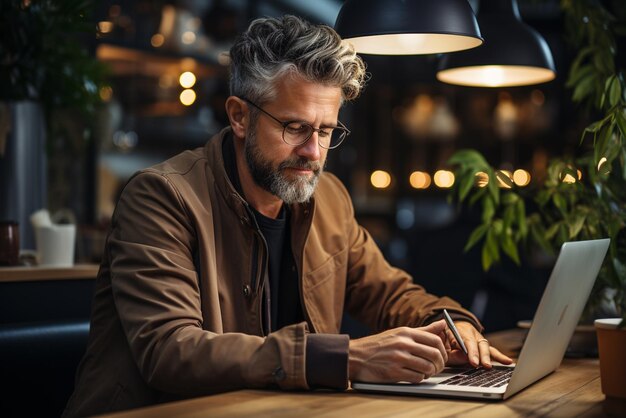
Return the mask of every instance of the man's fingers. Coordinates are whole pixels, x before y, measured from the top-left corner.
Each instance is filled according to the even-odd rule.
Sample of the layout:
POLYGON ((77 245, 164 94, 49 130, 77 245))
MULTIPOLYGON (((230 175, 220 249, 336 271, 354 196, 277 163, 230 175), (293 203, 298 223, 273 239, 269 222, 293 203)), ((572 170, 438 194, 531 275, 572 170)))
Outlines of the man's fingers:
POLYGON ((442 371, 447 361, 447 352, 442 353, 439 347, 434 347, 422 344, 415 344, 410 351, 413 365, 407 366, 430 376, 438 373, 442 371))
POLYGON ((425 331, 438 335, 445 331, 447 327, 447 326, 444 320, 443 319, 438 321, 433 322, 427 326, 421 327, 418 329, 425 331))
POLYGON ((436 354, 434 359, 429 358, 431 354, 423 355, 415 355, 412 353, 403 353, 405 354, 397 366, 416 372, 428 377, 440 373, 445 365, 436 350, 432 351, 436 354))
POLYGON ((503 364, 512 364, 513 360, 509 357, 500 352, 499 350, 493 347, 490 347, 491 357, 493 360, 503 364))
POLYGON ((482 338, 477 341, 477 343, 481 365, 486 368, 492 368, 490 349, 490 345, 487 339, 482 338))

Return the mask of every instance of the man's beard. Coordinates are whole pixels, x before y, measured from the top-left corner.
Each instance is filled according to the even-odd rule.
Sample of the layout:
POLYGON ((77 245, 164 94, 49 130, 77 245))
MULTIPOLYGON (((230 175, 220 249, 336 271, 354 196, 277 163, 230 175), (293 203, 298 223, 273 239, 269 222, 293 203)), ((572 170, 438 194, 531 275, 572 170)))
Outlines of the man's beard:
POLYGON ((247 135, 244 148, 246 161, 249 169, 254 181, 262 188, 278 197, 287 204, 300 203, 308 201, 314 192, 323 168, 319 162, 311 162, 305 158, 291 157, 283 161, 279 164, 277 169, 273 169, 271 161, 265 159, 258 146, 255 133, 252 132, 247 135), (313 174, 311 177, 297 176, 293 179, 287 178, 284 171, 287 168, 298 168, 312 170, 313 174))

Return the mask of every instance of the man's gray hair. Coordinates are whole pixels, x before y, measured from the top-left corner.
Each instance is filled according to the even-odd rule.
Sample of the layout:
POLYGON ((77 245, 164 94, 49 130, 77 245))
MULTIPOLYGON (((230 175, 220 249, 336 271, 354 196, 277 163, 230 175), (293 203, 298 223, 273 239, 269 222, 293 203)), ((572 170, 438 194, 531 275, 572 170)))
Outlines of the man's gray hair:
POLYGON ((239 36, 230 50, 231 68, 230 94, 261 103, 275 99, 275 85, 277 80, 286 75, 298 75, 308 81, 334 87, 339 87, 342 91, 342 101, 355 99, 360 93, 366 80, 365 65, 351 45, 342 41, 338 34, 331 28, 325 25, 315 25, 295 16, 287 15, 281 18, 261 18, 253 21, 246 32, 239 36))

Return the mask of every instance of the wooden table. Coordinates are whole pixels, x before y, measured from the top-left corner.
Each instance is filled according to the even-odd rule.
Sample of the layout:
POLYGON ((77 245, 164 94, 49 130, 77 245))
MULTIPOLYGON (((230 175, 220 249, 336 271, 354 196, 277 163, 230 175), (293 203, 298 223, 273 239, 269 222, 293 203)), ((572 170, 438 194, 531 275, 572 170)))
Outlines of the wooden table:
MULTIPOLYGON (((108 415, 111 418, 128 418, 149 417, 153 418, 246 417, 252 416, 267 417, 356 417, 360 418, 379 417, 478 417, 482 418, 519 417, 606 417, 603 410, 604 396, 601 392, 598 359, 565 359, 560 368, 555 372, 507 400, 499 402, 489 401, 447 400, 434 398, 369 394, 348 391, 343 393, 318 391, 314 392, 288 392, 264 390, 243 390, 144 408, 108 415)), ((519 330, 489 334, 490 342, 510 354, 520 347, 525 334, 519 330)))
POLYGON ((0 282, 16 282, 31 281, 54 280, 89 279, 93 279, 97 276, 99 265, 95 264, 77 264, 70 267, 31 266, 26 267, 21 266, 15 267, 0 267, 0 282))

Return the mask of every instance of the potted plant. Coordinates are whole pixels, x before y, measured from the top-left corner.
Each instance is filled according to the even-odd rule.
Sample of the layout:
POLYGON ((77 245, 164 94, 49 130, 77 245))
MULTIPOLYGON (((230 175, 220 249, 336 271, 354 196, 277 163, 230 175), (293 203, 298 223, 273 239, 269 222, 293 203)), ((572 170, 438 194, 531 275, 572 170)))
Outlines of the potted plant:
POLYGON ((105 73, 104 66, 93 57, 78 36, 83 33, 95 32, 95 25, 89 21, 93 4, 90 0, 3 0, 0 4, 0 175, 0 218, 8 218, 19 221, 23 239, 23 247, 32 248, 32 234, 27 216, 39 208, 48 206, 46 195, 47 183, 46 154, 53 155, 56 150, 79 153, 64 139, 69 136, 61 127, 59 113, 71 109, 79 111, 81 121, 92 121, 96 105, 100 102, 99 89, 103 84, 105 73))
MULTIPOLYGON (((481 154, 474 150, 460 150, 448 162, 455 166, 457 182, 451 196, 461 202, 481 205, 481 223, 472 233, 466 245, 467 250, 482 241, 482 264, 485 271, 500 260, 503 254, 519 265, 521 249, 538 246, 553 254, 566 241, 611 237, 611 245, 586 309, 586 317, 595 318, 608 307, 617 318, 611 322, 622 330, 612 330, 622 335, 621 342, 599 343, 601 363, 610 364, 613 370, 618 363, 601 357, 611 351, 622 356, 626 351, 626 229, 626 88, 624 68, 620 68, 617 58, 618 37, 626 35, 625 15, 617 16, 611 14, 602 2, 587 0, 562 0, 561 5, 568 34, 578 52, 569 70, 567 87, 571 88, 573 101, 586 106, 595 120, 581 132, 582 155, 578 157, 566 155, 552 159, 548 165, 546 177, 541 184, 519 189, 508 174, 491 166, 481 154), (485 173, 489 179, 485 185, 485 173)), ((616 372, 622 379, 620 391, 606 392, 608 396, 625 396, 626 369, 616 372)), ((623 7, 616 4, 615 11, 624 14, 623 7)), ((603 338, 608 332, 598 332, 598 338, 603 338)), ((605 372, 603 368, 603 388, 605 384, 605 372)))

